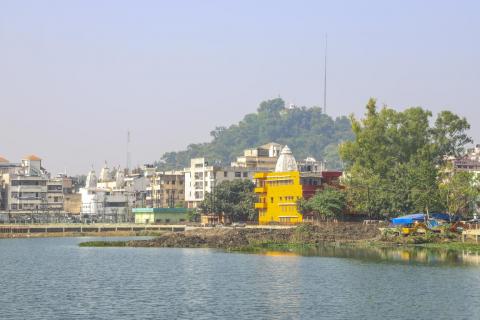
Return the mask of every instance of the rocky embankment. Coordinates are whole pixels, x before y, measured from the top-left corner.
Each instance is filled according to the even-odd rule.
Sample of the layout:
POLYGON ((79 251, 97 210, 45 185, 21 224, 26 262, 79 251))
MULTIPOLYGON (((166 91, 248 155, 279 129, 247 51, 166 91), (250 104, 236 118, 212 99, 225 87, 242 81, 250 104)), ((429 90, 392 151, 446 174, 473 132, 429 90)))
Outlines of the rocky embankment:
POLYGON ((377 225, 365 225, 358 223, 327 223, 319 225, 301 225, 295 228, 289 229, 255 229, 239 228, 235 229, 229 228, 198 229, 182 232, 168 232, 150 240, 135 240, 126 242, 124 246, 135 247, 167 247, 190 248, 199 248, 206 247, 211 248, 234 249, 250 248, 263 246, 288 245, 318 245, 324 243, 336 243, 353 242, 378 238, 380 234, 377 225))

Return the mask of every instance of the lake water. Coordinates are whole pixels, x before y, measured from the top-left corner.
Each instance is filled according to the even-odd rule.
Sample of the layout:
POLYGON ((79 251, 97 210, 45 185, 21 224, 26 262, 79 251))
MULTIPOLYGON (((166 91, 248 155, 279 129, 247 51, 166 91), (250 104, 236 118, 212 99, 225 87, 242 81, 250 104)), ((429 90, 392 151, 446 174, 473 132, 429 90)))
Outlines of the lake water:
POLYGON ((268 252, 261 254, 228 253, 207 249, 111 248, 80 248, 77 244, 90 238, 45 238, 41 239, 0 239, 0 319, 262 319, 480 319, 480 257, 474 254, 454 254, 441 251, 410 250, 358 249, 325 249, 303 252, 304 256, 292 253, 268 252))

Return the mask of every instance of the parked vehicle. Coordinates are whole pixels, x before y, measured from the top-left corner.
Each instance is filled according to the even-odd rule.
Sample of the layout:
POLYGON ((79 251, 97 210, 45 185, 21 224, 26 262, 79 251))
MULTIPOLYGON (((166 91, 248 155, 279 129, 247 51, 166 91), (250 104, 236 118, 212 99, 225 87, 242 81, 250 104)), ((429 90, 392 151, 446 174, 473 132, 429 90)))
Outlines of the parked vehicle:
POLYGON ((241 228, 246 227, 246 223, 244 222, 234 222, 232 225, 232 227, 237 228, 237 227, 241 228))

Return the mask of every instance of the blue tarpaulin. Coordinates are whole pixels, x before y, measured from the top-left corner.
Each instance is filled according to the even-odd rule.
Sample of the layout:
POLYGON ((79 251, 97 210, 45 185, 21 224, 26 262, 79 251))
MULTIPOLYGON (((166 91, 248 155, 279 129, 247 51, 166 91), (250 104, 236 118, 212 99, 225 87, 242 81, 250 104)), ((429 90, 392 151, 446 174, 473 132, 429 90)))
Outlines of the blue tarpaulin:
MULTIPOLYGON (((407 225, 412 224, 415 222, 424 222, 425 220, 425 214, 421 213, 416 213, 418 214, 413 214, 399 217, 391 219, 392 224, 397 225, 407 225)), ((429 216, 434 219, 441 220, 450 221, 450 217, 448 214, 444 213, 433 213, 429 216)))
POLYGON ((450 215, 446 213, 432 213, 430 216, 435 219, 443 220, 448 221, 450 221, 450 215))
POLYGON ((417 214, 413 214, 399 217, 391 219, 392 224, 397 225, 406 225, 414 223, 416 221, 423 221, 425 220, 425 216, 423 213, 419 213, 417 214))

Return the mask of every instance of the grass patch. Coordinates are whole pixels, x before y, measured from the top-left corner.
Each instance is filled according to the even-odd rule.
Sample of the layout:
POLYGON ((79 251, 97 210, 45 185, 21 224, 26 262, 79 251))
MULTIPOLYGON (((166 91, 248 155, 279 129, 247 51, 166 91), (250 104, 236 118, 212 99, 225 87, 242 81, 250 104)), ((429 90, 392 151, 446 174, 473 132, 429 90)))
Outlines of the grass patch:
POLYGON ((417 246, 428 248, 434 248, 450 250, 461 251, 466 250, 464 251, 469 251, 480 252, 480 244, 474 243, 451 242, 446 242, 444 243, 427 243, 419 245, 417 246))
POLYGON ((86 242, 83 242, 78 245, 81 247, 125 247, 127 246, 127 242, 125 241, 90 241, 86 242))

